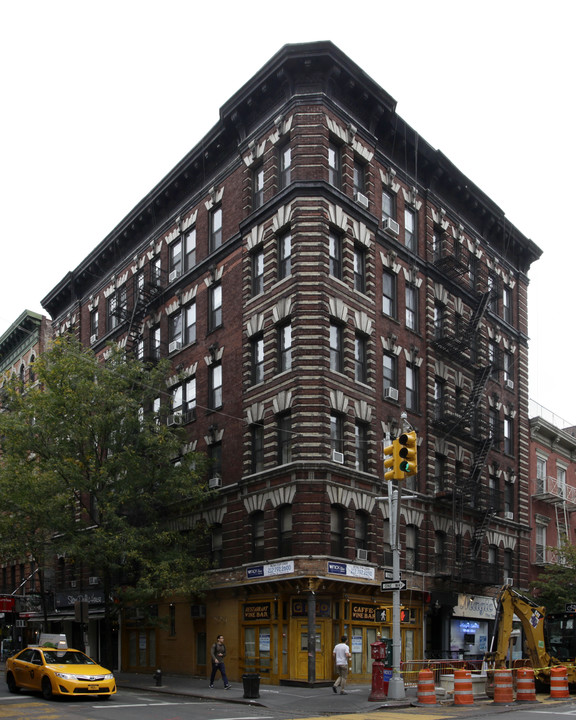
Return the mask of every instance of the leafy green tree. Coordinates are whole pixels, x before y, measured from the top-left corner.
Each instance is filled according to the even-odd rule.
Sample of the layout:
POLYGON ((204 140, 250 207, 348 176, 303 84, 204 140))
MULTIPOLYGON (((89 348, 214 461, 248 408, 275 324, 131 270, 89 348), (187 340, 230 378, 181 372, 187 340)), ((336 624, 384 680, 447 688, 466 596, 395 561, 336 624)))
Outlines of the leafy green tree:
MULTIPOLYGON (((104 593, 106 634, 110 640, 116 613, 128 603, 143 605, 176 595, 200 594, 206 587, 205 564, 198 549, 202 534, 191 521, 196 510, 207 497, 203 456, 186 452, 186 441, 182 429, 169 427, 164 420, 168 409, 167 392, 168 362, 149 367, 113 348, 104 362, 70 337, 59 338, 35 363, 36 384, 23 388, 16 379, 4 388, 0 416, 0 546, 2 559, 27 558, 37 564, 43 586, 43 571, 57 554, 65 554, 68 560, 102 579, 104 593)), ((103 659, 110 663, 111 643, 103 649, 103 659)))
POLYGON ((544 570, 540 574, 537 581, 532 582, 532 589, 540 604, 546 607, 547 613, 558 612, 564 612, 566 603, 576 603, 576 547, 565 540, 560 548, 548 548, 556 554, 556 562, 545 566, 544 570))

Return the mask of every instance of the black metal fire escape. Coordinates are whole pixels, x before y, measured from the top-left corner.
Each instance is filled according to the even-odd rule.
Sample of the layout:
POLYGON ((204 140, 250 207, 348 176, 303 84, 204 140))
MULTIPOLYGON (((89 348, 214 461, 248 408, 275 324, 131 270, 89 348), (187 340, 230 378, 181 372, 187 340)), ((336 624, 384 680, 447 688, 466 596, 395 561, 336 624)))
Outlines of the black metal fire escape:
MULTIPOLYGON (((493 370, 493 358, 487 360, 481 340, 482 321, 491 299, 492 292, 482 278, 476 277, 477 286, 483 286, 483 290, 477 293, 469 320, 463 328, 455 323, 443 322, 441 327, 436 327, 433 345, 438 352, 473 374, 472 385, 467 399, 442 398, 441 407, 435 406, 433 424, 445 437, 457 437, 470 445, 473 453, 473 460, 468 472, 458 472, 437 482, 437 499, 441 502, 451 502, 452 508, 455 547, 461 540, 465 515, 474 525, 470 546, 467 552, 459 545, 459 552, 454 552, 454 560, 450 575, 455 580, 482 581, 482 573, 478 571, 480 552, 492 518, 499 508, 498 495, 482 484, 482 477, 490 449, 493 443, 493 433, 487 422, 483 403, 487 383, 493 370)), ((441 274, 440 281, 459 294, 459 290, 470 291, 469 267, 453 254, 447 255, 442 245, 434 251, 434 266, 441 274)), ((471 307, 469 294, 465 305, 471 307)))

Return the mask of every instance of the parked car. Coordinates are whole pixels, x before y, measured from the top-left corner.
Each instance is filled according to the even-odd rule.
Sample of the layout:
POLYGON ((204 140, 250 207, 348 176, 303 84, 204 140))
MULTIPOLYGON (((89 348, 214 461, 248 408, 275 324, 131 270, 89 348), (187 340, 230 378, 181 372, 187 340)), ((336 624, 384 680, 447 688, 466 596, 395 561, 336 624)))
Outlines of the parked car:
POLYGON ((113 673, 99 665, 81 651, 70 648, 59 648, 31 646, 6 659, 6 682, 10 693, 16 693, 23 689, 40 691, 45 699, 50 700, 54 695, 65 696, 97 696, 101 699, 109 698, 116 693, 116 685, 113 673))

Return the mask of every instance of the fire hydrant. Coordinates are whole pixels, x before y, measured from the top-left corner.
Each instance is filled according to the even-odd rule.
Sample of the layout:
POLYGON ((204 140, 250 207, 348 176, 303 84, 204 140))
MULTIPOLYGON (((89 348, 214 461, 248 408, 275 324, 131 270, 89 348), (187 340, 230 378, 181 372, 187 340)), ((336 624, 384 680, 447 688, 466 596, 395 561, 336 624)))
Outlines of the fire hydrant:
POLYGON ((155 680, 155 685, 158 687, 162 686, 162 672, 159 668, 154 671, 153 676, 154 682, 155 680))

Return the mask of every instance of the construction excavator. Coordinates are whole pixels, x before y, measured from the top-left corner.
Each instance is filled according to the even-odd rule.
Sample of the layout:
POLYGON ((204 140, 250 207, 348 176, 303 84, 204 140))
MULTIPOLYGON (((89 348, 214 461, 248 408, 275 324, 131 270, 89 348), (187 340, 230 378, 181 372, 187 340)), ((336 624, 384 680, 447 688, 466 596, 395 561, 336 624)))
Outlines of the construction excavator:
POLYGON ((505 585, 501 589, 497 598, 496 621, 490 651, 485 654, 485 661, 489 672, 495 669, 505 668, 510 646, 510 641, 513 636, 513 619, 515 615, 520 621, 524 635, 524 653, 529 659, 533 668, 536 682, 542 686, 550 686, 550 669, 554 666, 566 666, 568 683, 572 688, 576 687, 576 612, 556 613, 547 615, 545 607, 524 596, 509 585, 505 585))

